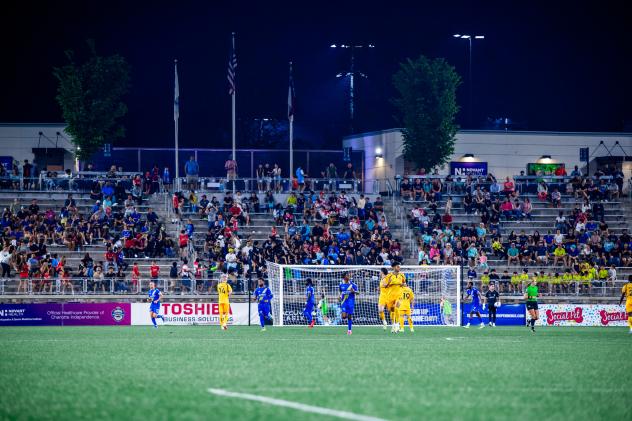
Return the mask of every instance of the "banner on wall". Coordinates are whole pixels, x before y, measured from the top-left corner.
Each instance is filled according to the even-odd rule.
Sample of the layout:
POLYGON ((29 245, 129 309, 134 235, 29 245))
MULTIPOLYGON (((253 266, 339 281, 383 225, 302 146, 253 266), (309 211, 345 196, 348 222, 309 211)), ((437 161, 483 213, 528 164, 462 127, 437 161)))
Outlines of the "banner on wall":
POLYGON ((539 319, 536 325, 547 326, 627 326, 627 317, 624 305, 587 305, 565 304, 539 304, 539 319))
POLYGON ((11 156, 0 156, 0 165, 2 165, 8 173, 12 173, 11 172, 13 168, 13 157, 11 156))
POLYGON ((488 166, 488 162, 470 162, 450 161, 450 174, 456 176, 466 176, 470 175, 475 176, 483 176, 487 175, 488 166))
MULTIPOLYGON (((526 324, 525 313, 525 304, 521 303, 522 304, 503 304, 497 308, 496 319, 496 325, 501 326, 520 325, 524 326, 526 324)), ((472 303, 462 304, 462 324, 467 324, 469 313, 472 307, 472 303)), ((489 317, 488 306, 481 313, 482 320, 485 324, 489 323, 489 317)), ((472 320, 472 323, 478 323, 478 319, 475 315, 472 320)))
POLYGON ((527 175, 530 176, 558 175, 560 175, 555 173, 565 169, 565 163, 527 163, 527 175))
MULTIPOLYGON (((198 324, 219 325, 219 304, 207 302, 168 302, 162 304, 160 310, 160 314, 164 316, 165 323, 171 325, 191 325, 198 324)), ((230 308, 229 325, 248 325, 250 316, 250 323, 255 325, 259 324, 258 310, 256 303, 231 303, 230 308)), ((152 325, 149 314, 149 303, 131 303, 131 325, 152 325)))
POLYGON ((0 304, 0 326, 79 326, 102 325, 130 325, 131 315, 131 308, 129 303, 47 303, 45 304, 0 304))

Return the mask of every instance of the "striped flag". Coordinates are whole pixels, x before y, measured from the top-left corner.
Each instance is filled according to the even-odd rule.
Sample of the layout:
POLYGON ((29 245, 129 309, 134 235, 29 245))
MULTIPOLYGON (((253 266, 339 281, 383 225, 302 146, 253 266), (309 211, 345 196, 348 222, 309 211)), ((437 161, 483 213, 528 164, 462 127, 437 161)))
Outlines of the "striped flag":
POLYGON ((236 90, 236 86, 235 82, 237 62, 235 50, 235 34, 233 31, 232 36, 232 40, 230 53, 229 57, 228 68, 229 94, 230 95, 235 95, 236 90))
POLYGON ((177 68, 177 59, 174 63, 175 78, 174 91, 174 121, 177 121, 179 118, 179 86, 177 68))
POLYGON ((290 62, 289 80, 288 99, 288 119, 292 121, 295 113, 295 94, 293 78, 292 69, 292 62, 290 62))

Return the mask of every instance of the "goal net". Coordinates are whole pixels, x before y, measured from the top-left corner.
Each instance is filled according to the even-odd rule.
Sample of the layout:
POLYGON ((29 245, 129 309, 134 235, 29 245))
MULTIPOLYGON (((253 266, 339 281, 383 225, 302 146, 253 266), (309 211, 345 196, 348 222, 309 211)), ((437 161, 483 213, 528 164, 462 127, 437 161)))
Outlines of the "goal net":
MULTIPOLYGON (((339 285, 342 281, 344 274, 348 273, 359 290, 356 298, 354 316, 354 325, 381 325, 378 310, 379 284, 382 266, 331 266, 309 265, 282 265, 267 262, 269 286, 275 296, 272 302, 272 314, 275 326, 306 325, 304 313, 306 301, 306 283, 308 278, 312 280, 315 293, 315 305, 312 314, 317 325, 339 325, 346 324, 341 317, 339 285), (321 300, 326 300, 327 312, 323 314, 321 300)), ((414 325, 446 325, 459 326, 461 314, 460 270, 459 266, 401 266, 401 272, 406 276, 408 286, 414 291, 414 301, 411 312, 414 325)), ((392 323, 386 310, 386 322, 392 323)))

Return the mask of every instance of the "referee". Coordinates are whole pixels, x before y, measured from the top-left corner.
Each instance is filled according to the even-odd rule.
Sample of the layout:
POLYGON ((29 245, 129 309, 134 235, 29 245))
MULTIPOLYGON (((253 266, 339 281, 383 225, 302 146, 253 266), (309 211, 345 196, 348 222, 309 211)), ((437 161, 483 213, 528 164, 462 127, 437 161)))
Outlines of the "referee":
POLYGON ((496 327, 496 319, 497 305, 499 302, 499 294, 495 287, 495 283, 489 283, 489 288, 485 295, 485 300, 488 307, 488 314, 489 326, 496 327))
POLYGON ((531 328, 532 332, 535 333, 535 323, 539 317, 538 304, 537 300, 540 294, 539 293, 536 281, 534 276, 529 286, 528 286, 525 291, 524 297, 526 301, 526 308, 529 314, 530 318, 527 325, 531 328))

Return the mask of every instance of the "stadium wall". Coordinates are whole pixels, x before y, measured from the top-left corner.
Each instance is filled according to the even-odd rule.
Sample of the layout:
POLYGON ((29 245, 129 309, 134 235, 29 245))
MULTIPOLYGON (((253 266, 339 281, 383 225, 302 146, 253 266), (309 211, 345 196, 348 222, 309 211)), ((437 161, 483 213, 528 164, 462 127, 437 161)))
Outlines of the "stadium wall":
POLYGON ((5 156, 9 156, 18 161, 22 164, 26 158, 32 163, 35 157, 33 149, 38 148, 49 149, 60 148, 64 149, 64 169, 73 169, 75 164, 73 153, 75 147, 70 140, 71 136, 64 131, 66 125, 62 123, 0 123, 0 155, 5 156), (58 131, 61 136, 56 136, 58 131), (41 131, 42 136, 38 135, 41 131))
MULTIPOLYGON (((579 159, 579 148, 588 147, 591 158, 609 155, 606 146, 614 156, 626 154, 632 157, 632 133, 583 133, 537 132, 471 131, 459 131, 456 136, 455 151, 449 161, 462 161, 465 154, 474 154, 474 161, 487 162, 489 170, 499 179, 508 176, 514 176, 526 170, 527 164, 536 162, 544 155, 551 155, 551 162, 566 164, 567 169, 577 165, 581 168, 585 165, 579 159), (621 148, 615 146, 617 140, 621 148)), ((365 155, 365 179, 384 178, 392 179, 397 175, 404 175, 403 144, 401 128, 392 129, 349 136, 343 139, 343 147, 350 147, 354 150, 362 150, 365 155), (382 157, 376 157, 376 150, 382 152, 382 157)), ((627 161, 624 165, 624 172, 628 177, 632 169, 632 163, 627 161)), ((447 165, 439 173, 445 176, 450 171, 447 165)))

